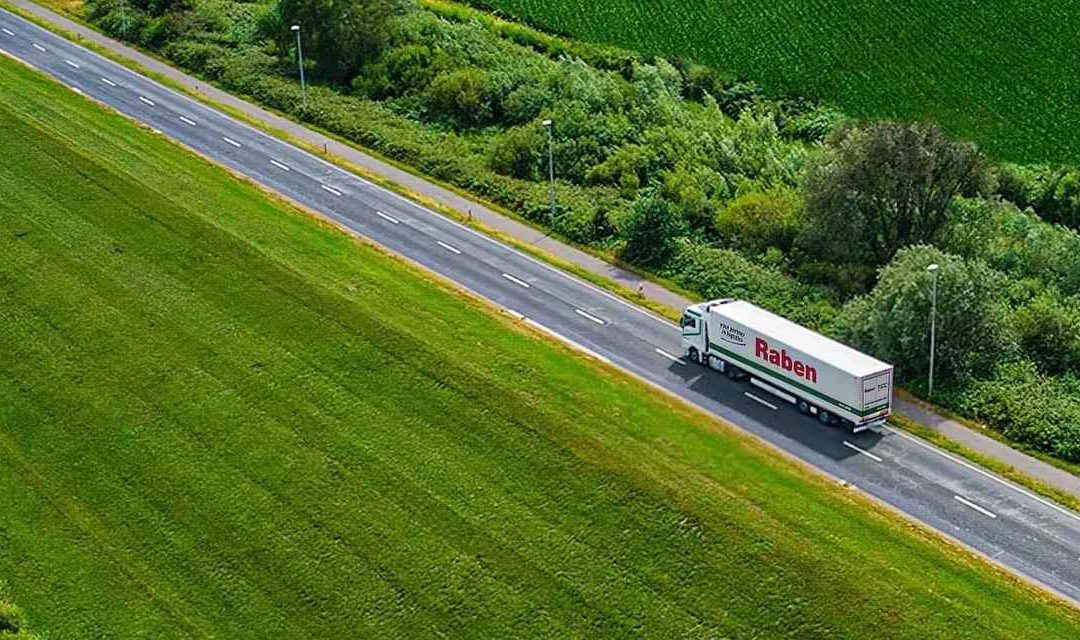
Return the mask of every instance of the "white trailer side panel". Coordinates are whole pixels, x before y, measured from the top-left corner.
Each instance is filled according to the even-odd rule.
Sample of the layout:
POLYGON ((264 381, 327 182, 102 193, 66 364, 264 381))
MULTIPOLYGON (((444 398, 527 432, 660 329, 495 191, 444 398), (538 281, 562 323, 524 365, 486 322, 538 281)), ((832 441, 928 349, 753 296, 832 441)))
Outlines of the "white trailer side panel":
POLYGON ((889 413, 892 388, 892 367, 741 300, 710 305, 707 317, 708 347, 711 354, 725 359, 765 382, 803 398, 857 424, 869 422, 889 413))

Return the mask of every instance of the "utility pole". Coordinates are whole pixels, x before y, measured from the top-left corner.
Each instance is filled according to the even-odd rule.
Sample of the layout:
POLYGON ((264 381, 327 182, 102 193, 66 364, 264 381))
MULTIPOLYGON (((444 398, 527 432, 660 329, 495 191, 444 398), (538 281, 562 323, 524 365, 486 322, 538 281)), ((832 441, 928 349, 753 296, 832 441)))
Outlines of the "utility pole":
POLYGON ((928 400, 932 396, 933 390, 935 352, 936 342, 936 309, 937 287, 937 276, 939 267, 936 263, 928 266, 926 270, 932 274, 932 302, 930 322, 930 341, 929 364, 928 393, 928 400))
POLYGON ((302 93, 302 110, 306 113, 306 90, 301 42, 300 26, 296 24, 291 26, 291 30, 295 33, 296 39, 298 59, 299 75, 302 93))
POLYGON ((548 148, 548 162, 550 189, 550 199, 551 221, 553 224, 557 216, 557 209, 556 192, 555 177, 553 159, 553 124, 552 120, 548 119, 541 123, 547 129, 549 143, 548 148))
POLYGON ((128 30, 128 23, 126 13, 126 5, 125 0, 119 0, 120 17, 121 25, 121 32, 126 38, 128 30))

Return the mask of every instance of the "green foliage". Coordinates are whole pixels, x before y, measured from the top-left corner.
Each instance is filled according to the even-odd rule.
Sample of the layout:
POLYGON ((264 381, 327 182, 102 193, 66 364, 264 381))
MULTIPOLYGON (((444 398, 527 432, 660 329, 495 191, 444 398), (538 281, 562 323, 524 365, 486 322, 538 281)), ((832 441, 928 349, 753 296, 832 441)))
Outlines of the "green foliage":
POLYGON ((488 123, 493 118, 495 107, 495 87, 489 75, 481 69, 473 68, 462 68, 439 75, 433 81, 427 93, 430 108, 437 114, 447 116, 459 125, 468 127, 488 123))
POLYGON ((1008 438, 1069 461, 1080 462, 1080 379, 1074 376, 1052 377, 1041 375, 1034 363, 1027 361, 1001 363, 992 376, 971 382, 954 400, 957 409, 968 415, 1000 428, 1008 438))
POLYGON ((717 231, 722 237, 731 238, 739 245, 755 253, 761 253, 770 247, 780 249, 785 252, 789 251, 800 228, 801 202, 797 193, 789 187, 778 187, 765 191, 754 191, 740 195, 725 206, 718 214, 715 222, 717 231))
POLYGON ((1017 346, 1004 295, 1005 277, 977 260, 966 261, 929 246, 913 246, 899 251, 893 261, 881 271, 877 285, 869 295, 854 300, 847 305, 838 321, 837 330, 842 339, 893 364, 903 381, 924 377, 929 367, 930 321, 933 276, 926 268, 932 264, 938 264, 937 294, 935 378, 943 382, 962 383, 974 377, 992 375, 997 363, 1017 356, 1017 346))
POLYGON ((4 600, 0 600, 0 636, 15 636, 19 635, 25 625, 25 619, 21 610, 13 604, 4 600))
POLYGON ((804 180, 806 221, 800 243, 809 256, 834 262, 851 262, 870 265, 884 265, 901 247, 930 241, 947 220, 946 215, 954 198, 975 187, 980 183, 981 160, 972 145, 948 140, 936 126, 889 123, 876 123, 863 128, 849 128, 840 134, 835 149, 822 155, 808 167, 804 180))
POLYGON ((1020 166, 1012 164, 1005 164, 997 170, 998 190, 1003 197, 1023 208, 1030 207, 1043 219, 1053 223, 1059 223, 1074 229, 1080 229, 1080 170, 1072 167, 1060 167, 1052 168, 1045 165, 1020 166))
POLYGON ((1039 367, 1044 373, 1055 374, 1070 372, 1080 374, 1080 301, 1075 297, 1063 300, 1052 290, 1042 292, 1030 301, 1018 308, 1014 318, 1020 343, 1024 351, 1039 367))
POLYGON ((685 234, 685 224, 681 214, 675 206, 655 193, 643 197, 636 202, 620 223, 620 233, 626 242, 619 256, 630 262, 648 267, 662 266, 670 260, 676 249, 677 239, 685 234))
POLYGON ((509 129, 493 142, 489 158, 489 164, 493 170, 501 174, 527 180, 536 180, 544 173, 541 169, 546 166, 545 144, 547 136, 539 126, 524 126, 509 129))
POLYGON ((838 309, 818 290, 798 283, 778 270, 754 262, 738 252, 706 246, 696 242, 685 242, 680 244, 675 256, 661 273, 681 286, 700 293, 706 299, 733 297, 747 300, 816 330, 828 332, 838 309))
MULTIPOLYGON (((357 75, 364 64, 377 58, 390 40, 393 20, 403 14, 412 4, 407 0, 277 0, 281 27, 296 25, 301 27, 302 46, 306 58, 312 60, 317 77, 333 82, 348 82, 357 75)), ((283 30, 276 35, 280 57, 284 60, 296 60, 295 35, 291 30, 283 30)))

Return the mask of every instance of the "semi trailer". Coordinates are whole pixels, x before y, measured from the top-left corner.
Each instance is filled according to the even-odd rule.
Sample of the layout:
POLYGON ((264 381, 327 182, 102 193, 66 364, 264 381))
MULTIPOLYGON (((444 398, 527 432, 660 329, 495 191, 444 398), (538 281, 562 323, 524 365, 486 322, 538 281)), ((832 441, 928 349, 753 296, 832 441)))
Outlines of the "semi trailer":
POLYGON ((893 370, 892 366, 745 301, 733 299, 721 299, 690 306, 685 310, 680 324, 684 351, 690 360, 724 373, 733 380, 748 380, 760 388, 793 404, 802 413, 815 416, 825 425, 842 425, 855 434, 885 421, 891 410, 893 370))

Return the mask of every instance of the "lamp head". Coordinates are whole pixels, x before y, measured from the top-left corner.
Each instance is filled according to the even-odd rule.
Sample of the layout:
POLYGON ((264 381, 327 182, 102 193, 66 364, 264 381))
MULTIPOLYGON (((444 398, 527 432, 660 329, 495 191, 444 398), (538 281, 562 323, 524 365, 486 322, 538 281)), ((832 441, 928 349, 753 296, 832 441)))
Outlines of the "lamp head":
POLYGON ((291 30, 295 32, 299 32, 300 30, 300 26, 295 24, 291 26, 291 30))
POLYGON ((932 264, 927 267, 927 271, 931 273, 936 273, 939 269, 939 265, 935 264, 932 264))

